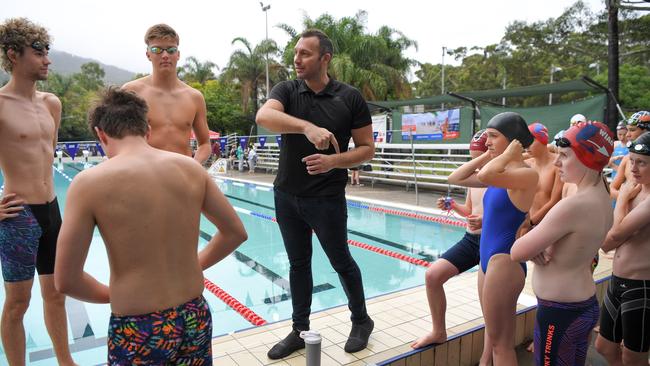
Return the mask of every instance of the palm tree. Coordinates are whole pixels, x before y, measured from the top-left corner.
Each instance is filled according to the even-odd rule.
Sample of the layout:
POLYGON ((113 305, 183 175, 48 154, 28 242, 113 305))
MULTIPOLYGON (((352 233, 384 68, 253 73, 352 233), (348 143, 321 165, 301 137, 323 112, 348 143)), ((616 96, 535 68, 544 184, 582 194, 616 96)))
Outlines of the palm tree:
POLYGON ((192 82, 197 82, 203 85, 209 80, 213 80, 217 78, 212 70, 216 67, 218 69, 220 68, 214 63, 210 61, 206 61, 202 63, 194 56, 187 57, 186 63, 179 69, 179 77, 183 80, 189 83, 192 82))
POLYGON ((271 85, 283 80, 286 80, 288 76, 286 69, 274 59, 279 55, 279 50, 274 40, 263 40, 257 46, 253 47, 246 38, 238 37, 232 40, 232 45, 241 44, 244 49, 237 50, 232 53, 229 60, 228 65, 224 70, 222 78, 227 81, 239 83, 242 99, 242 110, 245 112, 249 110, 249 105, 252 100, 253 106, 253 115, 258 111, 260 96, 265 95, 265 68, 267 54, 269 65, 269 76, 271 85))
MULTIPOLYGON (((313 20, 304 14, 303 25, 305 29, 314 28, 322 30, 330 37, 334 47, 334 56, 331 63, 329 72, 334 78, 352 85, 358 88, 366 99, 373 100, 395 99, 410 98, 411 90, 407 77, 410 67, 417 65, 417 61, 404 57, 402 52, 411 47, 417 48, 417 43, 407 37, 400 31, 384 26, 380 27, 376 34, 366 34, 367 12, 361 10, 352 17, 344 17, 339 20, 334 19, 330 14, 324 14, 313 20)), ((282 29, 291 37, 284 50, 283 61, 287 66, 293 65, 293 49, 299 37, 299 33, 293 28, 286 24, 278 24, 278 28, 282 29)))

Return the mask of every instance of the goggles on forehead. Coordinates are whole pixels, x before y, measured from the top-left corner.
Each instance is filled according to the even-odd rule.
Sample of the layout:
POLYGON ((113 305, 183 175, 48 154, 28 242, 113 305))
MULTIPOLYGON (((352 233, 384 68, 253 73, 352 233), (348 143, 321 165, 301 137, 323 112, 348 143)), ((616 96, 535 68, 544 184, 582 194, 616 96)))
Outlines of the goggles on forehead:
POLYGON ((559 137, 554 140, 557 147, 566 148, 571 147, 571 142, 565 137, 559 137))
POLYGON ((37 51, 49 51, 50 47, 51 46, 47 43, 46 43, 39 41, 35 41, 30 44, 30 46, 31 48, 37 51))
POLYGON ((646 145, 647 144, 641 143, 631 142, 628 147, 630 152, 650 156, 650 146, 646 145))

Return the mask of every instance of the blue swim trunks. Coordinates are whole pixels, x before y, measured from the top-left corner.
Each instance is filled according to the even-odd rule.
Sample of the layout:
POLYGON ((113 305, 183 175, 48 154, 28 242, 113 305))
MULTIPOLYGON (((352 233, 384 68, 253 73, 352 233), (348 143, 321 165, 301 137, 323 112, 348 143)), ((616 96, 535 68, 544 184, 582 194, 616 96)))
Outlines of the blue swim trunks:
POLYGON ((33 279, 36 269, 40 275, 53 274, 57 240, 61 224, 61 217, 58 202, 56 197, 51 203, 32 205, 25 205, 23 210, 19 212, 17 217, 7 219, 0 221, 0 260, 4 282, 15 282, 33 279))

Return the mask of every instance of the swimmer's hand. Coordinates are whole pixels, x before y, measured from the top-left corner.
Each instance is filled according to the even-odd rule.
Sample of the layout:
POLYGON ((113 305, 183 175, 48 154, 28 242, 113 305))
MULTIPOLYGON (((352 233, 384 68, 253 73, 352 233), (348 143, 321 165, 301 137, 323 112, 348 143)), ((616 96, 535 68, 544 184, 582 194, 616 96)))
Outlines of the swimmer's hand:
POLYGON ((482 228, 482 215, 474 215, 472 214, 467 216, 467 218, 468 228, 473 231, 478 230, 482 228))
POLYGON ((635 198, 641 190, 642 186, 639 184, 634 183, 630 182, 626 182, 621 188, 619 192, 619 196, 622 201, 623 199, 623 202, 627 202, 635 198))
POLYGON ((308 140, 319 150, 325 150, 329 148, 330 144, 333 146, 337 154, 340 153, 339 145, 333 133, 328 130, 324 128, 319 127, 310 123, 305 129, 304 133, 308 140))
POLYGON ((437 207, 442 210, 445 210, 445 199, 444 197, 440 197, 436 202, 437 207))
POLYGON ((0 221, 10 218, 18 217, 20 211, 24 210, 23 204, 25 204, 25 201, 19 198, 16 198, 16 194, 12 193, 5 195, 0 202, 0 221))
POLYGON ((317 154, 313 154, 303 158, 302 160, 306 165, 307 170, 309 175, 314 175, 326 173, 336 167, 336 159, 338 158, 338 154, 331 155, 317 154))
POLYGON ((522 145, 518 140, 515 139, 511 141, 511 142, 504 152, 503 155, 507 156, 509 160, 513 160, 521 158, 524 152, 524 149, 522 145))

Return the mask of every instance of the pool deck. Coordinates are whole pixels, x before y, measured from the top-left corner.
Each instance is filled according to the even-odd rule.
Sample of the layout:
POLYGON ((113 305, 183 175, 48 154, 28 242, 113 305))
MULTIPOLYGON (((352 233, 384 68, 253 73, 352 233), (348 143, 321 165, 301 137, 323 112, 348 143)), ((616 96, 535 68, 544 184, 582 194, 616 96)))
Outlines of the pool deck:
MULTIPOLYGON (((321 365, 375 365, 390 360, 390 365, 474 365, 482 349, 483 330, 479 328, 484 325, 477 292, 477 272, 462 274, 453 278, 444 285, 447 297, 447 308, 446 317, 448 337, 453 339, 437 348, 430 347, 421 352, 411 354, 410 342, 431 330, 431 320, 424 285, 366 300, 368 312, 375 322, 375 329, 370 338, 367 349, 353 354, 344 353, 343 347, 350 329, 349 311, 346 305, 311 314, 311 328, 320 331, 323 338, 321 365)), ((256 365, 305 365, 306 361, 303 350, 296 352, 284 359, 275 361, 267 358, 266 353, 272 346, 287 335, 291 329, 291 319, 212 339, 215 365, 251 366, 256 365)), ((358 187, 347 185, 346 192, 349 198, 378 202, 409 210, 417 209, 426 213, 441 213, 435 208, 435 201, 441 194, 430 191, 419 192, 419 207, 412 189, 407 192, 404 187, 379 185, 358 187)), ((521 313, 517 319, 516 344, 522 343, 532 333, 534 295, 530 281, 534 266, 530 263, 525 287, 519 299, 517 308, 521 313)), ((266 184, 272 184, 274 175, 259 173, 253 174, 233 172, 223 177, 227 179, 234 179, 266 184)), ((608 277, 611 273, 611 260, 602 256, 594 275, 596 280, 608 277)), ((601 284, 597 294, 601 297, 605 284, 601 284)))

